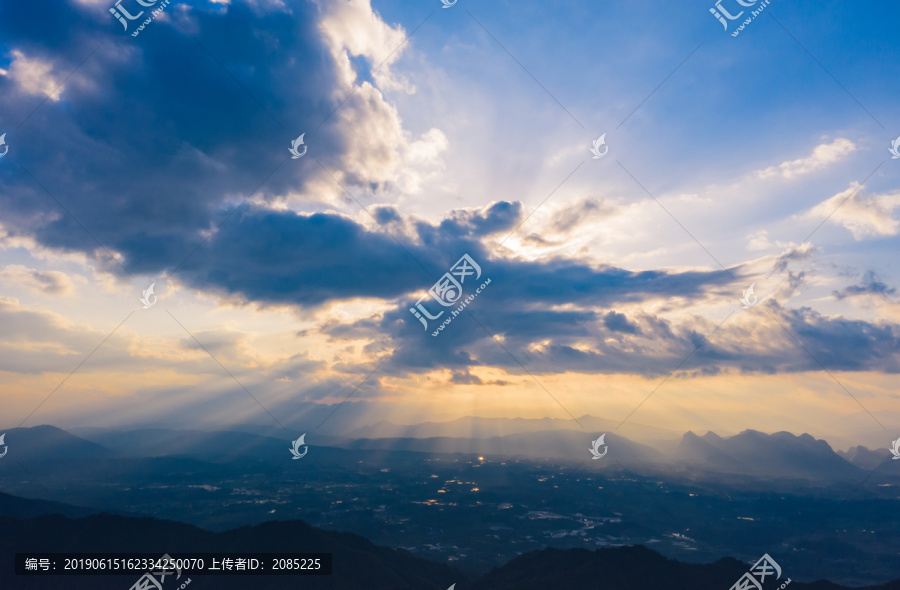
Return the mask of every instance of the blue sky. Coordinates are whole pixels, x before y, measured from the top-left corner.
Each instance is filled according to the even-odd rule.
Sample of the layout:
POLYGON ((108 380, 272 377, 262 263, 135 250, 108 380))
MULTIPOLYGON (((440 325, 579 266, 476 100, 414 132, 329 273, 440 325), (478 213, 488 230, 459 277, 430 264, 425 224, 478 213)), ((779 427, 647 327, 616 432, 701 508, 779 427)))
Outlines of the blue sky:
MULTIPOLYGON (((775 1, 736 38, 723 30, 705 2, 632 4, 467 2, 443 10, 439 2, 174 2, 136 38, 123 31, 104 1, 72 0, 51 11, 24 4, 0 4, 0 125, 11 151, 0 162, 0 294, 6 323, 3 401, 17 426, 61 381, 65 383, 30 421, 59 423, 140 422, 189 415, 216 422, 268 420, 244 389, 286 420, 303 421, 299 403, 341 401, 350 391, 373 406, 372 418, 417 421, 473 414, 537 417, 591 414, 622 420, 660 383, 659 392, 630 419, 677 429, 826 431, 822 425, 858 423, 881 431, 900 427, 895 381, 900 359, 897 246, 900 229, 900 164, 887 150, 900 133, 896 6, 775 1), (408 309, 466 252, 493 282, 438 338, 425 331, 408 309), (137 299, 152 282, 162 305, 144 311, 137 299), (286 148, 303 132, 309 154, 293 161, 286 148), (738 300, 752 282, 761 303, 745 311, 738 300), (605 132, 609 153, 594 160, 587 148, 605 132)), ((854 441, 855 426, 834 440, 854 441)))

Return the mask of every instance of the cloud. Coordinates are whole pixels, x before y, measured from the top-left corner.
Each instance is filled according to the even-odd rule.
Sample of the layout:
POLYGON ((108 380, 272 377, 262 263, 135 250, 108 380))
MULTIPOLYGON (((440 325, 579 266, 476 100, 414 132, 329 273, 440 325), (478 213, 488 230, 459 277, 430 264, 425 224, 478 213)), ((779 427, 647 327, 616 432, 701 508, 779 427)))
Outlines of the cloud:
POLYGON ((779 240, 770 241, 767 230, 763 229, 747 236, 748 244, 744 247, 748 251, 755 252, 769 250, 774 248, 783 249, 792 249, 797 246, 792 242, 783 242, 779 240))
POLYGON ((53 73, 53 63, 39 58, 29 58, 21 50, 14 50, 10 53, 14 56, 10 66, 3 75, 8 76, 21 92, 29 95, 48 96, 51 101, 59 101, 62 88, 55 92, 60 85, 53 73))
POLYGON ((834 291, 833 294, 838 300, 868 295, 872 295, 880 297, 886 297, 893 296, 896 292, 896 288, 890 286, 879 280, 874 271, 869 271, 864 275, 860 284, 848 286, 840 291, 834 291))
POLYGON ((521 219, 524 208, 522 202, 511 202, 502 201, 491 203, 483 207, 460 209, 450 211, 441 222, 438 228, 432 227, 425 223, 420 223, 418 228, 422 235, 429 239, 436 237, 432 232, 437 231, 448 234, 452 233, 459 236, 478 237, 486 237, 496 233, 512 230, 521 219))
POLYGON ((848 139, 842 138, 837 138, 833 142, 816 146, 809 156, 790 161, 786 161, 776 166, 772 166, 757 173, 758 178, 765 179, 777 176, 787 179, 791 179, 815 171, 840 160, 857 149, 856 145, 848 139))
POLYGON ((88 392, 104 391, 124 396, 135 395, 146 389, 164 393, 190 388, 192 392, 190 405, 214 404, 221 408, 223 391, 236 391, 239 407, 243 407, 246 395, 218 363, 210 358, 209 352, 246 386, 261 396, 278 396, 278 381, 296 382, 282 398, 319 392, 319 397, 339 390, 353 380, 352 376, 329 376, 322 361, 310 359, 306 353, 298 353, 288 357, 273 357, 262 354, 250 343, 250 335, 229 329, 201 330, 194 333, 195 340, 173 321, 169 324, 177 335, 175 340, 130 332, 128 322, 110 335, 108 325, 101 330, 72 322, 58 314, 26 306, 14 299, 0 297, 0 323, 4 328, 4 337, 0 344, 0 372, 33 378, 39 389, 50 389, 77 367, 74 378, 66 381, 66 388, 88 392))
POLYGON ((610 330, 616 332, 621 332, 629 334, 639 334, 639 329, 636 325, 629 321, 626 315, 614 311, 610 311, 604 316, 603 321, 604 325, 610 330))
POLYGON ((380 87, 387 89, 402 89, 411 94, 415 89, 405 80, 397 79, 389 67, 399 59, 406 37, 406 33, 401 26, 392 27, 386 24, 372 8, 369 0, 344 0, 338 2, 322 1, 318 3, 323 12, 319 28, 324 34, 333 57, 348 86, 359 77, 350 56, 364 56, 376 69, 373 78, 380 87))
POLYGON ((477 375, 473 375, 467 371, 453 371, 450 380, 451 383, 469 385, 480 385, 484 383, 477 375))
POLYGON ((665 271, 634 272, 614 267, 596 267, 569 259, 509 260, 493 256, 484 246, 485 237, 508 232, 521 220, 522 203, 496 202, 481 208, 453 210, 437 223, 402 216, 394 208, 376 208, 376 217, 389 225, 387 230, 377 227, 369 229, 353 219, 334 213, 301 214, 245 207, 184 264, 177 275, 189 286, 261 303, 318 306, 331 301, 370 298, 399 301, 430 288, 463 254, 469 253, 492 279, 510 286, 509 303, 520 300, 524 306, 555 305, 599 306, 612 301, 642 301, 676 292, 685 297, 702 293, 708 286, 732 281, 727 271, 670 273, 665 271))
POLYGON ((851 302, 853 306, 866 309, 874 309, 881 318, 890 318, 896 321, 900 321, 900 298, 896 297, 897 289, 880 280, 876 273, 871 270, 864 274, 860 283, 848 286, 841 290, 833 291, 833 296, 839 301, 846 301, 851 302))
POLYGON ((809 354, 816 362, 803 362, 802 357, 792 362, 787 359, 778 364, 785 369, 818 370, 818 362, 830 370, 866 371, 871 370, 892 373, 900 373, 900 326, 885 322, 871 322, 847 319, 840 316, 829 317, 805 307, 794 310, 777 309, 782 319, 786 321, 787 327, 803 344, 809 354))
POLYGON ((460 371, 492 366, 515 374, 525 365, 532 374, 580 373, 585 374, 631 374, 654 378, 671 373, 678 366, 682 374, 720 374, 724 373, 763 374, 814 372, 822 370, 900 372, 900 325, 889 323, 847 319, 840 316, 825 316, 806 307, 789 311, 770 299, 763 305, 778 321, 731 321, 721 324, 696 316, 678 320, 637 313, 623 330, 615 330, 613 339, 600 326, 617 322, 624 313, 614 312, 528 310, 496 305, 479 305, 490 296, 483 295, 463 313, 475 316, 457 318, 437 339, 414 329, 405 338, 417 338, 414 346, 401 346, 381 369, 384 373, 401 375, 439 367, 460 371), (804 346, 800 346, 785 330, 790 331, 804 346))
POLYGON ((808 211, 805 216, 812 219, 820 219, 827 218, 829 222, 847 228, 857 241, 872 237, 897 235, 900 228, 900 222, 893 217, 894 210, 900 207, 900 191, 884 194, 864 195, 860 183, 854 182, 847 189, 820 203, 808 211))
MULTIPOLYGON (((501 250, 490 247, 525 220, 524 204, 514 199, 450 211, 436 222, 401 213, 394 199, 399 192, 416 193, 442 164, 450 142, 439 128, 411 133, 385 93, 415 91, 398 72, 407 30, 385 22, 366 1, 184 3, 145 32, 136 44, 100 6, 68 2, 50 13, 31 2, 0 5, 0 34, 14 59, 0 82, 11 109, 0 117, 21 120, 33 108, 34 96, 72 70, 103 40, 103 45, 74 75, 57 101, 49 101, 28 122, 29 134, 16 154, 78 221, 53 205, 30 177, 9 166, 0 174, 0 200, 9 241, 88 256, 110 273, 122 274, 90 235, 117 254, 133 273, 166 273, 193 252, 172 278, 178 285, 248 303, 290 306, 320 318, 338 304, 362 311, 303 328, 315 347, 318 337, 337 350, 327 362, 299 355, 263 365, 256 378, 309 379, 305 393, 322 398, 355 384, 384 358, 387 375, 445 367, 452 383, 478 385, 481 365, 516 374, 523 364, 538 373, 618 373, 652 376, 667 374, 698 347, 683 370, 705 373, 820 370, 778 325, 736 321, 718 329, 714 310, 726 299, 737 307, 734 274, 743 282, 747 268, 637 271, 571 257, 599 238, 610 242, 631 229, 649 231, 640 212, 656 203, 627 204, 586 197, 573 203, 548 203, 529 221, 543 230, 522 227, 520 241, 542 244, 530 251, 511 240, 501 250), (439 338, 430 338, 408 309, 465 252, 477 260, 492 285, 439 338), (288 142, 303 132, 310 151, 301 161, 288 159, 288 142), (606 221, 619 215, 629 218, 626 228, 606 221), (356 201, 368 207, 376 221, 361 213, 356 201), (25 31, 10 23, 42 23, 25 31)), ((782 309, 775 300, 764 304, 829 368, 895 371, 897 349, 895 325, 782 309), (854 343, 852 349, 840 352, 841 341, 854 343)), ((5 316, 28 325, 7 340, 30 342, 25 371, 73 366, 106 333, 94 330, 83 341, 58 317, 18 308, 5 316)), ((110 341, 112 357, 97 356, 87 367, 131 367, 135 359, 193 376, 218 369, 196 343, 180 334, 170 358, 146 357, 154 347, 119 334, 110 341)), ((863 206, 853 198, 832 219, 860 232, 896 232, 891 195, 863 206)), ((256 366, 251 335, 233 330, 200 330, 196 337, 230 367, 256 366)), ((760 177, 796 178, 840 160, 857 148, 847 139, 817 146, 810 156, 762 170, 760 177)), ((66 293, 64 279, 30 269, 6 267, 30 288, 66 293)), ((751 237, 750 250, 772 248, 766 233, 751 237)), ((787 290, 800 289, 806 276, 789 272, 787 290)), ((380 386, 373 378, 359 394, 377 393, 380 386)), ((812 256, 807 243, 790 260, 812 256)), ((21 358, 9 356, 6 365, 13 368, 21 358)))
POLYGON ((41 271, 20 265, 8 265, 0 271, 0 279, 8 280, 31 291, 49 295, 70 296, 74 293, 74 284, 67 274, 57 271, 41 271))
POLYGON ((381 229, 370 231, 352 220, 340 215, 323 213, 308 215, 252 209, 245 213, 240 213, 185 264, 179 276, 195 288, 236 295, 247 300, 267 303, 317 305, 330 301, 364 297, 393 298, 428 284, 428 277, 416 261, 430 258, 424 250, 412 244, 398 243, 381 229))
POLYGON ((789 264, 811 260, 816 250, 811 242, 806 242, 796 247, 789 243, 779 256, 777 256, 772 267, 772 273, 781 273, 788 269, 789 264))
POLYGON ((550 227, 557 233, 567 233, 579 225, 598 221, 609 217, 619 212, 620 208, 612 203, 592 198, 586 198, 567 205, 562 206, 553 211, 550 223, 550 227))
POLYGON ((69 372, 106 334, 82 325, 76 325, 56 313, 32 309, 11 298, 0 297, 0 323, 3 327, 3 339, 0 343, 0 370, 24 374, 35 374, 45 372, 69 372))
POLYGON ((518 256, 537 260, 551 256, 570 256, 573 251, 583 255, 596 243, 610 244, 628 236, 635 237, 624 228, 632 219, 643 218, 640 204, 622 206, 609 199, 586 197, 570 202, 555 203, 550 202, 538 208, 503 245, 518 256))
POLYGON ((376 85, 359 83, 342 56, 360 55, 350 66, 373 68, 390 55, 374 83, 392 84, 390 68, 408 47, 402 27, 386 25, 365 1, 316 3, 298 0, 286 4, 234 2, 228 5, 187 2, 151 27, 154 42, 136 44, 116 21, 95 6, 70 1, 49 14, 34 2, 0 5, 0 34, 15 58, 6 76, 0 76, 0 90, 13 107, 4 114, 3 121, 23 120, 34 106, 34 100, 23 100, 58 83, 58 72, 73 72, 58 103, 47 103, 28 121, 29 133, 17 147, 17 156, 71 215, 49 203, 47 194, 23 170, 7 169, 0 178, 0 207, 4 212, 4 223, 13 238, 32 237, 41 246, 65 252, 84 252, 109 272, 122 273, 98 243, 118 256, 132 274, 173 268, 220 226, 241 202, 282 212, 359 206, 344 191, 349 190, 357 198, 420 190, 421 181, 441 166, 447 140, 436 127, 413 137, 376 85), (289 142, 304 131, 309 153, 299 161, 289 159, 289 142), (12 26, 33 21, 41 27, 12 26))

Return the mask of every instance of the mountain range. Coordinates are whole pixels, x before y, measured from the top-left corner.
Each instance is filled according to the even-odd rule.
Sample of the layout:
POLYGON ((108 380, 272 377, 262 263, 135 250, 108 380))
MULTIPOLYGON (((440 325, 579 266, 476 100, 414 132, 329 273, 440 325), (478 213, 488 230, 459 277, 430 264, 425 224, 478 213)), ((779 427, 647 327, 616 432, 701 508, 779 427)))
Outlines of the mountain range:
POLYGON ((352 439, 309 433, 309 456, 300 462, 290 459, 290 441, 302 432, 271 436, 238 430, 214 431, 151 428, 123 431, 93 429, 79 437, 51 425, 6 430, 7 455, 0 462, 0 490, 17 496, 55 500, 38 505, 13 499, 0 504, 0 515, 11 519, 37 518, 50 512, 72 518, 94 518, 101 512, 125 518, 174 519, 214 535, 264 523, 286 523, 301 518, 312 526, 355 533, 382 545, 406 548, 413 557, 438 559, 454 564, 473 579, 521 554, 545 547, 593 549, 645 544, 670 559, 710 561, 734 554, 747 559, 761 551, 787 552, 786 547, 805 547, 794 558, 792 573, 807 579, 819 574, 856 587, 895 578, 900 571, 890 560, 900 548, 893 536, 900 465, 885 452, 859 447, 842 454, 807 434, 744 432, 728 437, 688 432, 665 452, 607 431, 602 460, 592 460, 588 450, 597 435, 566 429, 470 439, 456 437, 352 439), (846 563, 817 564, 831 554, 851 555, 846 563))
POLYGON ((787 432, 779 432, 769 435, 751 430, 747 430, 735 436, 724 438, 710 432, 701 437, 689 432, 684 435, 675 456, 676 463, 700 467, 709 471, 757 476, 817 479, 844 479, 858 476, 862 469, 834 452, 825 441, 815 439, 807 434, 796 436, 787 432))
MULTIPOLYGON (((649 468, 675 473, 688 470, 766 478, 822 479, 843 480, 857 478, 864 471, 874 470, 887 463, 881 471, 884 476, 900 475, 891 462, 887 449, 870 450, 862 446, 836 452, 826 442, 805 434, 799 436, 786 432, 767 434, 752 430, 725 438, 711 432, 700 436, 688 431, 665 452, 630 440, 613 432, 606 433, 607 461, 603 464, 610 467, 649 468)), ((98 430, 87 434, 91 441, 52 426, 44 425, 30 428, 15 428, 6 432, 6 443, 12 456, 26 462, 61 464, 79 460, 98 466, 102 463, 118 462, 121 469, 139 469, 138 463, 116 461, 127 458, 179 460, 187 465, 194 461, 222 464, 244 462, 277 464, 284 458, 293 435, 285 432, 281 438, 238 431, 179 430, 152 428, 126 431, 98 430)), ((579 463, 591 457, 588 450, 596 434, 565 428, 478 438, 436 436, 422 437, 352 438, 310 434, 305 442, 336 460, 350 460, 354 452, 377 451, 478 455, 497 459, 550 460, 579 463)), ((193 468, 202 470, 204 466, 197 464, 193 468)))

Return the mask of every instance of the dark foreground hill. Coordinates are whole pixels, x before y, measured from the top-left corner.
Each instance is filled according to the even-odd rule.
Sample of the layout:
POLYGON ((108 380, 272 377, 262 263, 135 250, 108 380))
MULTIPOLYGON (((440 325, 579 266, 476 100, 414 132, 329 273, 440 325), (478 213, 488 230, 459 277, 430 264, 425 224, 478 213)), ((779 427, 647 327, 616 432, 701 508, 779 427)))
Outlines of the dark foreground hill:
POLYGON ((32 518, 47 514, 57 514, 73 518, 84 517, 101 512, 91 508, 80 507, 62 503, 35 499, 30 499, 14 496, 0 492, 0 517, 27 518, 32 518))
MULTIPOLYGON (((173 521, 100 514, 74 519, 57 514, 25 519, 0 517, 0 587, 4 590, 48 590, 89 588, 93 590, 121 590, 132 587, 141 575, 110 576, 30 577, 13 575, 15 552, 105 552, 194 553, 210 552, 239 553, 325 552, 333 554, 333 576, 202 576, 185 574, 181 581, 191 577, 191 589, 244 590, 249 588, 269 590, 294 589, 377 590, 444 590, 455 584, 455 590, 545 590, 552 587, 579 590, 722 590, 732 587, 749 566, 731 557, 709 564, 690 564, 668 559, 642 546, 609 548, 592 551, 581 549, 547 549, 527 553, 473 581, 453 567, 416 557, 407 551, 376 546, 358 535, 317 529, 301 521, 278 521, 216 533, 173 521)), ((791 581, 792 590, 850 590, 825 581, 806 583, 791 581)), ((791 576, 789 559, 779 560, 784 570, 780 584, 767 584, 764 590, 772 590, 791 576)), ((899 580, 864 590, 900 590, 899 580)))
POLYGON ((61 589, 124 590, 137 582, 140 575, 109 576, 29 577, 14 575, 14 553, 19 552, 47 552, 70 553, 84 552, 115 553, 145 552, 163 554, 218 552, 223 553, 333 553, 333 572, 331 576, 192 576, 191 589, 244 590, 251 588, 270 590, 292 589, 442 590, 466 578, 450 566, 418 558, 404 550, 380 547, 357 535, 317 529, 301 521, 278 521, 216 533, 173 521, 99 514, 76 520, 56 514, 27 519, 0 517, 0 590, 57 590, 61 589))
MULTIPOLYGON (((521 555, 484 576, 457 590, 543 590, 555 588, 572 590, 728 590, 749 569, 749 565, 733 558, 725 558, 710 564, 691 564, 668 559, 642 545, 594 550, 576 549, 562 550, 550 548, 521 555)), ((847 587, 824 581, 805 583, 794 580, 786 587, 792 590, 848 590, 847 587)), ((781 560, 782 576, 777 584, 769 577, 763 590, 773 590, 790 578, 789 560, 781 560)), ((900 579, 888 583, 857 590, 900 590, 900 579)))

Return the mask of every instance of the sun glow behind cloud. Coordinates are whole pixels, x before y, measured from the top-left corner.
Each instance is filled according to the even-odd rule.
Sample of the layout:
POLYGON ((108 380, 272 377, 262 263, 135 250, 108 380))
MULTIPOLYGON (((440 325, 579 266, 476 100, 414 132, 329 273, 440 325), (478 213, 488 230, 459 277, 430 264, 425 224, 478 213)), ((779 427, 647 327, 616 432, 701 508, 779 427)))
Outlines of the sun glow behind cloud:
MULTIPOLYGON (((224 422, 271 420, 246 391, 279 417, 300 419, 302 402, 338 403, 348 397, 384 407, 371 419, 447 420, 468 415, 567 418, 587 414, 621 420, 659 386, 632 419, 667 429, 808 431, 861 410, 820 368, 820 361, 873 412, 891 408, 890 376, 898 371, 896 269, 885 261, 897 237, 897 182, 876 176, 863 188, 855 180, 874 152, 862 131, 823 129, 759 147, 747 144, 748 160, 732 167, 658 145, 692 141, 671 126, 669 86, 610 138, 611 157, 594 162, 587 151, 591 139, 633 109, 631 97, 650 91, 603 79, 612 96, 601 106, 561 79, 519 32, 502 26, 502 36, 577 114, 569 117, 478 30, 460 28, 434 48, 435 31, 403 42, 418 23, 390 23, 361 1, 292 4, 293 16, 276 2, 184 8, 197 34, 242 25, 257 31, 263 16, 303 29, 269 39, 284 49, 276 56, 232 67, 264 106, 308 137, 312 158, 288 163, 260 191, 246 194, 278 158, 286 158, 287 140, 265 113, 215 76, 202 81, 224 97, 222 105, 189 103, 190 118, 168 111, 126 130, 142 144, 101 140, 58 102, 88 109, 110 88, 109 106, 130 100, 135 88, 161 88, 143 104, 179 94, 178 86, 102 54, 49 99, 26 148, 49 158, 38 170, 115 257, 136 271, 133 279, 63 214, 32 205, 35 189, 27 178, 7 179, 0 271, 5 326, 2 403, 11 416, 25 416, 124 319, 129 318, 29 422, 162 422, 177 416, 224 422), (496 282, 437 340, 407 310, 463 252, 473 255, 496 282), (39 138, 52 128, 82 147, 62 154, 39 138), (141 311, 136 296, 154 280, 161 304, 141 311), (737 299, 754 282, 760 306, 744 312, 737 299), (174 275, 164 279, 177 261, 196 251, 174 275), (810 242, 800 243, 827 216, 829 220, 810 242), (247 138, 241 151, 221 136, 247 138), (103 179, 86 174, 103 164, 103 179), (860 249, 845 248, 847 232, 860 249)), ((13 37, 4 78, 12 98, 32 100, 56 88, 72 47, 25 51, 13 37)), ((173 68, 149 44, 129 49, 155 68, 173 68)), ((236 50, 263 51, 252 34, 236 50)), ((178 30, 161 21, 156 25, 178 40, 178 30)), ((579 56, 571 70, 591 71, 579 56)), ((187 78, 198 64, 185 60, 187 78)))

